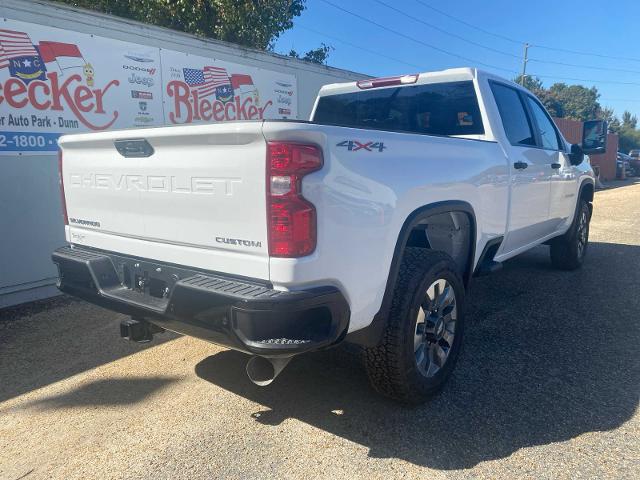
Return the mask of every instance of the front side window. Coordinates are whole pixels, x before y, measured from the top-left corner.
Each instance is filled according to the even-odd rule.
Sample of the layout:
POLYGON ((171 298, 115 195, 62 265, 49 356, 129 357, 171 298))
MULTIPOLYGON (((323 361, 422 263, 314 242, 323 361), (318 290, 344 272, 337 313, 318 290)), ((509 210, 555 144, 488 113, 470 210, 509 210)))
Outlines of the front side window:
POLYGON ((529 120, 525 109, 517 90, 501 84, 495 83, 491 83, 491 88, 495 98, 502 121, 503 126, 508 139, 512 145, 531 146, 535 146, 536 142, 532 127, 529 120))
POLYGON ((357 128, 369 128, 412 133, 452 136, 483 134, 484 130, 474 84, 470 81, 462 81, 389 88, 382 88, 320 97, 313 120, 318 123, 357 128))
POLYGON ((554 126, 551 120, 538 102, 528 95, 527 99, 533 115, 536 121, 542 145, 542 148, 555 150, 559 150, 559 146, 558 137, 554 126))

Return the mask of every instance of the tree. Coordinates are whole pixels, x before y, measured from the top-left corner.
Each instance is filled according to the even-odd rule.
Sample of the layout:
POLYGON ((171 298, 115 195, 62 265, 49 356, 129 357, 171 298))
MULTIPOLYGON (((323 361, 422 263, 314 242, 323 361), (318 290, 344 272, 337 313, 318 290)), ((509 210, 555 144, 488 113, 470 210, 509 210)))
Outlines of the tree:
POLYGON ((519 84, 526 88, 534 93, 544 90, 543 84, 542 80, 538 77, 527 75, 524 76, 524 82, 522 81, 523 75, 519 75, 513 79, 514 82, 519 84))
POLYGON ((301 57, 299 53, 293 49, 287 54, 291 57, 300 59, 314 63, 321 64, 326 64, 326 62, 330 53, 334 48, 323 43, 321 43, 321 46, 315 49, 311 50, 307 52, 301 57))
POLYGON ((565 108, 562 101, 554 95, 548 90, 543 89, 539 92, 535 94, 540 100, 548 111, 553 117, 565 117, 565 108))
POLYGON ((640 148, 640 130, 636 129, 638 120, 636 116, 631 114, 629 111, 625 111, 622 116, 622 121, 617 132, 619 136, 619 151, 625 152, 625 153, 632 149, 640 148))
POLYGON ((293 26, 293 19, 301 14, 305 8, 305 0, 60 0, 64 3, 122 17, 198 35, 231 42, 253 48, 266 49, 273 44, 280 34, 293 26))
POLYGON ((547 90, 544 87, 542 80, 538 77, 526 75, 524 78, 524 82, 521 81, 523 75, 519 75, 512 81, 522 85, 533 93, 541 102, 550 114, 554 117, 560 117, 564 116, 564 111, 561 102, 556 98, 547 90))
POLYGON ((616 117, 613 108, 603 107, 598 103, 599 93, 595 87, 588 88, 581 85, 569 85, 562 83, 555 83, 549 89, 545 89, 543 83, 538 77, 526 76, 521 83, 522 76, 518 76, 513 80, 517 83, 522 84, 538 97, 552 116, 559 117, 566 117, 582 121, 599 118, 607 121, 609 132, 619 134, 619 151, 626 152, 632 149, 640 149, 640 130, 637 129, 638 123, 637 117, 626 110, 622 116, 622 121, 616 117))
POLYGON ((564 83, 555 83, 549 89, 549 94, 561 107, 560 116, 576 120, 583 121, 596 118, 601 111, 601 107, 598 102, 599 94, 596 87, 587 88, 581 85, 568 85, 564 83))
POLYGON ((587 88, 581 85, 568 85, 564 83, 555 83, 549 89, 545 89, 542 81, 537 77, 529 76, 525 76, 524 82, 521 82, 522 76, 520 75, 514 79, 514 82, 521 84, 537 96, 552 116, 557 117, 564 117, 582 121, 590 119, 596 118, 601 110, 601 106, 598 102, 599 94, 596 87, 587 88))
POLYGON ((623 127, 627 127, 631 129, 636 129, 637 125, 637 118, 634 114, 633 116, 629 111, 624 111, 622 118, 622 125, 623 127))
POLYGON ((620 129, 618 133, 619 137, 619 145, 618 150, 622 152, 628 153, 632 149, 636 149, 640 148, 640 130, 634 129, 629 126, 625 126, 623 125, 620 129))
POLYGON ((615 113, 613 109, 609 107, 603 107, 598 117, 601 119, 606 121, 608 126, 608 131, 611 133, 619 133, 621 126, 619 119, 615 115, 615 113))

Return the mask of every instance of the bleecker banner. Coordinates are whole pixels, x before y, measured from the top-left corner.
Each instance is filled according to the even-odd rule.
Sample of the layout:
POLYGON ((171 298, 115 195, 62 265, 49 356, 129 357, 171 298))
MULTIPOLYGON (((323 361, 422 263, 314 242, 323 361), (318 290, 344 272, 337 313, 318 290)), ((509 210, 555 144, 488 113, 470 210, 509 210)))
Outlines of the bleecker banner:
POLYGON ((297 118, 296 80, 295 76, 208 58, 171 51, 161 50, 162 73, 164 86, 164 108, 166 124, 182 124, 196 122, 217 122, 239 120, 274 119, 297 118))
POLYGON ((292 75, 166 50, 34 24, 6 19, 0 26, 0 154, 41 153, 45 154, 57 151, 57 139, 61 134, 163 125, 272 118, 297 118, 296 78, 292 75))
POLYGON ((61 134, 162 124, 163 118, 158 50, 128 43, 19 21, 7 20, 1 24, 0 33, 0 153, 36 152, 49 153, 57 150, 57 139, 61 134))

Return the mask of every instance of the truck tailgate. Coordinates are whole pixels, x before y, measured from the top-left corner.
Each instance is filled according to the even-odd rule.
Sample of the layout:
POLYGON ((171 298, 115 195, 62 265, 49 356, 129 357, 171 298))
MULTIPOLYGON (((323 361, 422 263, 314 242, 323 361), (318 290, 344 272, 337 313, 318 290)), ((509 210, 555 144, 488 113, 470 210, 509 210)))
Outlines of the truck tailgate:
POLYGON ((160 128, 61 137, 62 167, 69 226, 67 234, 69 242, 162 261, 256 278, 268 279, 269 267, 266 219, 265 172, 266 146, 259 121, 239 123, 160 128), (154 151, 136 152, 136 148, 150 145, 154 151), (124 154, 115 149, 118 141, 124 154))

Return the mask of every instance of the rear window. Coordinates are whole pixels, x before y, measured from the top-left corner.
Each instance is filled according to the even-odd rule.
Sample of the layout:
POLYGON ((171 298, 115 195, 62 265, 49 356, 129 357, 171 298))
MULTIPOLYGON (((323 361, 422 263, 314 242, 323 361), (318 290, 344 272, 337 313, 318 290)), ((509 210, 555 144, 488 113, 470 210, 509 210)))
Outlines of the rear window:
POLYGON ((462 135, 483 134, 484 130, 474 86, 471 81, 453 82, 367 90, 323 97, 319 99, 314 118, 316 123, 358 128, 368 128, 413 133, 451 136, 462 135))

